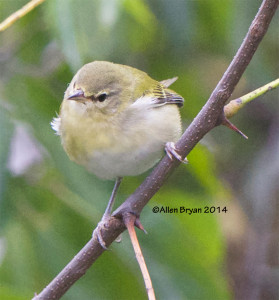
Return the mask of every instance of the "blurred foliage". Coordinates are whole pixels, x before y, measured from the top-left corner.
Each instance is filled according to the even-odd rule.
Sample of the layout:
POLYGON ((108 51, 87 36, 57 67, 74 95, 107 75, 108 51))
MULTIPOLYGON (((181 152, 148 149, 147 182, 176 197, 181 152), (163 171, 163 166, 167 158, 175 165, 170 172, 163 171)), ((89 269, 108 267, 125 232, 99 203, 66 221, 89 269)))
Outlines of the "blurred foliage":
MULTIPOLYGON (((130 65, 145 71, 158 80, 180 76, 173 88, 185 98, 185 106, 181 111, 185 127, 199 111, 232 59, 260 5, 260 1, 231 1, 211 0, 206 1, 132 0, 48 0, 0 35, 0 139, 0 283, 0 299, 25 299, 40 291, 69 261, 89 239, 93 229, 101 218, 114 183, 100 180, 69 160, 49 124, 59 108, 64 92, 74 73, 85 63, 95 60, 106 60, 130 65)), ((190 164, 179 168, 143 211, 142 221, 149 233, 146 237, 139 232, 139 237, 158 299, 231 299, 233 289, 227 264, 230 236, 240 218, 231 208, 241 202, 243 219, 251 217, 246 207, 253 207, 249 190, 243 191, 246 185, 253 186, 253 175, 260 170, 251 168, 262 152, 273 153, 278 125, 278 92, 273 91, 243 109, 233 120, 249 137, 248 142, 224 128, 216 128, 189 155, 190 164), (152 214, 154 205, 175 207, 227 206, 228 214, 152 214)), ((121 244, 114 244, 94 265, 67 293, 62 299, 145 299, 145 290, 129 239, 126 232, 121 244)), ((278 66, 275 62, 278 51, 278 28, 274 21, 234 94, 235 98, 275 79, 278 74, 278 66)), ((133 178, 125 178, 119 192, 117 204, 121 203, 143 180, 146 174, 133 178)), ((0 15, 1 21, 28 1, 12 1, 0 1, 0 15)), ((267 183, 268 172, 261 168, 261 186, 267 183)), ((272 175, 278 177, 277 169, 272 175)))

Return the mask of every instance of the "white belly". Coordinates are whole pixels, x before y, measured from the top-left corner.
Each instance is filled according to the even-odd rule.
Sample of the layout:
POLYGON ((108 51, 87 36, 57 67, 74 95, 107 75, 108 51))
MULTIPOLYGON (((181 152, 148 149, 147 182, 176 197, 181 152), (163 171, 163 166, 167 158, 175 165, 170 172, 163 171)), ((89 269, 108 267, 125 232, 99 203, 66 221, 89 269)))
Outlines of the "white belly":
POLYGON ((158 145, 154 145, 157 150, 150 148, 153 145, 150 143, 149 147, 144 146, 135 150, 123 153, 116 153, 108 151, 95 151, 88 166, 88 170, 92 172, 99 177, 105 179, 115 179, 116 177, 133 176, 138 175, 144 172, 152 167, 162 157, 163 151, 163 147, 158 147, 158 145), (148 151, 151 149, 152 152, 148 151))
POLYGON ((179 112, 177 105, 166 105, 154 108, 144 108, 138 110, 133 106, 122 118, 118 116, 117 120, 97 120, 85 114, 76 115, 76 103, 65 103, 69 106, 67 116, 62 116, 61 124, 56 120, 53 126, 58 127, 57 131, 61 135, 63 147, 71 159, 86 168, 100 178, 113 180, 117 177, 132 176, 140 174, 151 168, 163 155, 166 142, 177 141, 181 134, 181 125, 179 112))
POLYGON ((105 179, 115 179, 116 177, 133 176, 138 175, 146 171, 155 165, 160 159, 163 156, 165 144, 170 141, 177 141, 181 134, 181 127, 180 116, 176 105, 167 105, 154 109, 148 110, 143 120, 139 120, 135 123, 130 125, 127 129, 123 131, 120 138, 116 140, 113 146, 105 150, 95 150, 91 157, 88 165, 87 166, 88 170, 92 172, 99 177, 105 179))

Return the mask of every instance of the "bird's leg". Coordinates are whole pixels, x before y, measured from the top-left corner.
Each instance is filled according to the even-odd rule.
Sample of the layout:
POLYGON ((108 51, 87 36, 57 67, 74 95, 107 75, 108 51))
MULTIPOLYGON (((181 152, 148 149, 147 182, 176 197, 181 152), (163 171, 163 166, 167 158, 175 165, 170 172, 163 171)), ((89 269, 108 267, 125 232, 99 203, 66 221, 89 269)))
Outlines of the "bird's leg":
POLYGON ((106 220, 110 217, 114 202, 115 202, 115 198, 119 187, 122 180, 122 177, 117 177, 113 190, 111 195, 107 206, 104 214, 102 218, 102 220, 106 220))
POLYGON ((165 146, 165 149, 166 153, 171 160, 173 160, 173 158, 175 158, 181 162, 187 164, 188 162, 187 158, 183 159, 182 158, 177 152, 177 150, 174 143, 172 142, 167 142, 165 146))
POLYGON ((114 187, 107 206, 104 214, 101 220, 98 224, 97 228, 94 230, 93 235, 93 237, 95 233, 97 236, 97 238, 101 246, 105 249, 107 249, 107 248, 101 234, 101 229, 104 228, 105 223, 107 222, 111 215, 112 210, 115 200, 118 189, 122 180, 122 177, 117 177, 114 187))

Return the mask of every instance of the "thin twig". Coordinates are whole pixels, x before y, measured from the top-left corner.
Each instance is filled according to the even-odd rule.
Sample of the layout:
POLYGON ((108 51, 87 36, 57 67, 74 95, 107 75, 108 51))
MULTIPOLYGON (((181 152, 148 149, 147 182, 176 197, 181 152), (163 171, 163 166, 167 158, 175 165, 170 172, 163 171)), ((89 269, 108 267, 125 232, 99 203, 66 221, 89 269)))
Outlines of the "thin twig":
POLYGON ((134 224, 135 224, 136 216, 131 214, 127 215, 123 218, 127 229, 128 229, 129 234, 134 250, 136 257, 137 260, 141 270, 145 285, 148 297, 149 300, 156 300, 154 290, 153 288, 151 279, 146 265, 145 260, 140 247, 137 237, 134 224))
MULTIPOLYGON (((202 138, 205 134, 215 127, 219 117, 223 112, 223 108, 235 87, 251 60, 267 30, 278 5, 278 0, 264 0, 257 14, 250 27, 246 36, 233 60, 207 102, 195 119, 186 130, 182 137, 176 144, 179 153, 185 158, 194 147, 202 138)), ((180 163, 175 160, 170 160, 166 155, 135 192, 114 212, 102 234, 104 240, 107 246, 123 232, 125 228, 122 218, 126 213, 133 212, 139 216, 143 208, 152 197, 160 188, 171 173, 180 163)), ((34 300, 43 299, 59 299, 86 271, 103 251, 100 246, 96 241, 92 245, 92 239, 75 257, 54 279, 34 300), (79 271, 82 265, 82 272, 79 271), (65 272, 70 269, 72 272, 65 272), (85 250, 89 247, 90 251, 85 250)))
POLYGON ((236 114, 239 110, 241 108, 246 104, 260 96, 278 87, 279 85, 279 78, 275 80, 251 92, 247 94, 236 99, 232 100, 226 105, 225 104, 224 111, 226 118, 230 118, 236 114))
POLYGON ((20 9, 15 12, 7 18, 2 22, 0 24, 0 32, 5 30, 18 20, 24 16, 32 10, 37 6, 44 2, 46 0, 32 0, 29 2, 24 6, 20 9))

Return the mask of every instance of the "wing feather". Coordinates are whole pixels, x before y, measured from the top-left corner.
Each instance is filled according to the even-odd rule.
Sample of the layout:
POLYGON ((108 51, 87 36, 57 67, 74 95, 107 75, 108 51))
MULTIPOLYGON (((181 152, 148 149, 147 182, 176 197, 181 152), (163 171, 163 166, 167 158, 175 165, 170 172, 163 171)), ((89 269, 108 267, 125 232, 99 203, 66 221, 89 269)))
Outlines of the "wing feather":
POLYGON ((182 107, 184 102, 184 98, 175 92, 170 89, 165 88, 162 84, 158 84, 154 89, 151 94, 154 94, 154 101, 153 99, 154 104, 158 105, 171 104, 176 104, 180 107, 182 107))
POLYGON ((168 104, 175 104, 179 106, 180 107, 182 107, 184 102, 184 98, 172 90, 167 88, 171 85, 171 84, 177 80, 177 77, 176 77, 169 79, 159 82, 151 89, 144 92, 142 96, 135 101, 132 105, 134 107, 139 107, 143 106, 156 107, 168 104))
POLYGON ((161 81, 159 82, 166 88, 167 88, 172 84, 179 78, 177 77, 173 77, 175 78, 172 78, 161 81))

